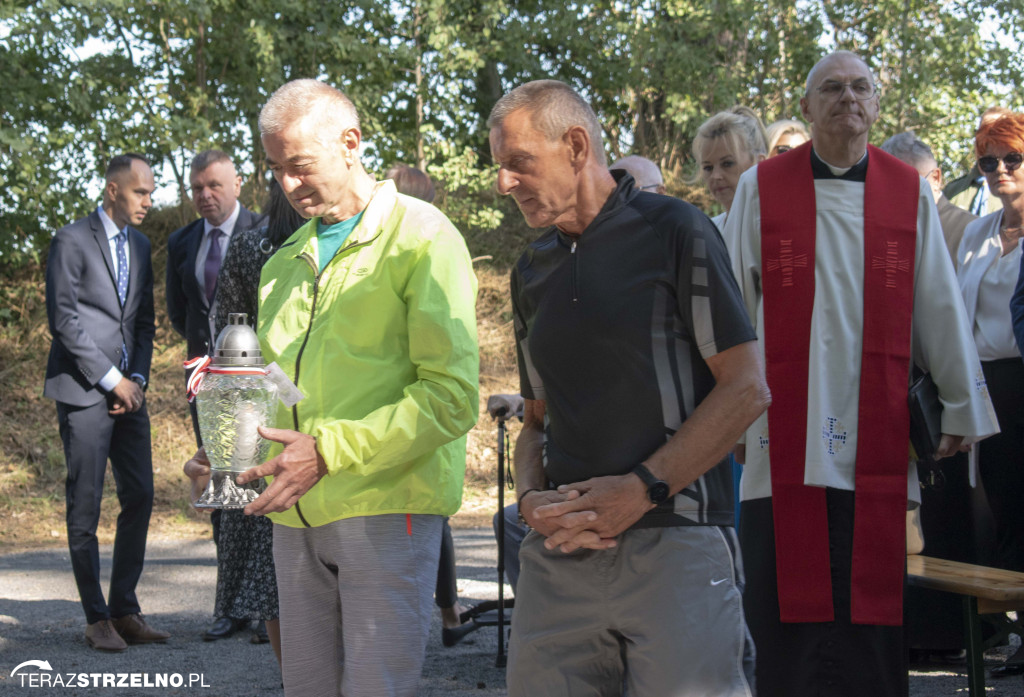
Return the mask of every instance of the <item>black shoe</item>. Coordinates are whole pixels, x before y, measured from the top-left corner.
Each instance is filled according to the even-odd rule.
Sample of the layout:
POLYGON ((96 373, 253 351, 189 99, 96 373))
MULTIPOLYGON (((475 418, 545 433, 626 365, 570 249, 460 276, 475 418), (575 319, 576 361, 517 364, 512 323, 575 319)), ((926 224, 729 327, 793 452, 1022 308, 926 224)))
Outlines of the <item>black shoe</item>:
POLYGON ((222 617, 215 620, 214 624, 203 635, 203 641, 214 641, 230 637, 236 632, 244 628, 249 624, 249 620, 245 619, 235 619, 226 617, 222 617))
POLYGON ((442 644, 446 647, 452 647, 462 640, 466 635, 474 631, 480 626, 470 620, 457 627, 451 628, 442 627, 442 644))
POLYGON ((253 630, 250 641, 253 644, 262 644, 269 643, 269 638, 264 620, 260 620, 253 630))

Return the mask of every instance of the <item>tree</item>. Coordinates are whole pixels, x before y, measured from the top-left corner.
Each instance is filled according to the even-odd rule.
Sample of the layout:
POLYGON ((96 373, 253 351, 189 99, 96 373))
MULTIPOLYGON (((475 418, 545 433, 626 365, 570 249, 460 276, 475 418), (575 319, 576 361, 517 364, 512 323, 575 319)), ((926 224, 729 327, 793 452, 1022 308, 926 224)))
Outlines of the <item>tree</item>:
POLYGON ((658 162, 675 186, 693 169, 689 152, 696 127, 714 113, 739 102, 756 108, 767 120, 796 115, 806 73, 823 52, 846 47, 866 57, 883 91, 882 118, 873 131, 876 141, 911 127, 930 143, 949 174, 968 161, 976 114, 991 103, 1006 103, 1021 86, 1024 64, 1019 51, 995 50, 1000 38, 1024 36, 1019 0, 811 0, 591 0, 570 4, 541 0, 346 0, 330 3, 299 0, 180 0, 0 1, 0 57, 6 94, 0 106, 0 180, 8 194, 0 204, 0 264, 15 264, 44 250, 52 230, 93 208, 105 159, 118 152, 138 150, 171 172, 184 199, 189 159, 199 150, 217 146, 235 155, 248 179, 243 202, 258 207, 267 177, 258 130, 259 110, 276 87, 299 76, 323 79, 347 92, 361 111, 366 160, 374 171, 403 160, 426 168, 444 188, 439 202, 469 234, 497 225, 507 206, 496 200, 485 122, 494 103, 506 90, 527 80, 552 77, 569 83, 589 99, 604 124, 610 156, 638 153, 658 162))

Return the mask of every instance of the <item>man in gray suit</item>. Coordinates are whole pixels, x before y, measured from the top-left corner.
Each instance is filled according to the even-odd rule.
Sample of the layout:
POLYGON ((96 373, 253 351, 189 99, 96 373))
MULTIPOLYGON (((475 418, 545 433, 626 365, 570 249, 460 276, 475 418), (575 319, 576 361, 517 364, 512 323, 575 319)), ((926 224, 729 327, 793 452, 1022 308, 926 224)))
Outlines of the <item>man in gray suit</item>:
POLYGON ((143 566, 147 533, 154 495, 149 420, 144 396, 149 374, 155 329, 150 241, 131 225, 139 225, 151 206, 154 178, 147 161, 137 154, 114 157, 108 166, 102 204, 95 212, 57 231, 51 243, 46 270, 46 303, 52 341, 46 372, 44 395, 55 400, 67 467, 66 494, 68 539, 72 566, 88 625, 85 638, 94 649, 120 652, 130 643, 165 641, 170 634, 151 628, 142 616, 135 591, 143 566), (109 593, 105 601, 101 587, 97 533, 105 470, 108 456, 115 479, 121 511, 117 519, 109 593))

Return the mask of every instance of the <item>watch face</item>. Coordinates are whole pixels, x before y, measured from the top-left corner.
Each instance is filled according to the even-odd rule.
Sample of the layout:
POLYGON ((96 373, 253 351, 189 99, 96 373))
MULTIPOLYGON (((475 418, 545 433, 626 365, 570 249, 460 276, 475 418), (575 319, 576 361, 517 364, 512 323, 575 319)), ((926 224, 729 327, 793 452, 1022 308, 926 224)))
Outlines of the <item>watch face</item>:
POLYGON ((652 503, 658 504, 662 503, 668 499, 670 490, 668 484, 662 481, 657 481, 648 488, 648 496, 652 503))

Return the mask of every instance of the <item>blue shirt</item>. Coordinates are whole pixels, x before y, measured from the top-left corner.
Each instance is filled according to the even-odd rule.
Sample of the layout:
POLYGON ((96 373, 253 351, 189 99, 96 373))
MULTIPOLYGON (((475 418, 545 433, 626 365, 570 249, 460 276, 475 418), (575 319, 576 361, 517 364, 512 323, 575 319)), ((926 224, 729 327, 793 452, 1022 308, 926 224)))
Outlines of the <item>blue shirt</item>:
POLYGON ((362 217, 362 212, 346 220, 326 226, 322 221, 317 221, 319 272, 323 271, 327 264, 341 248, 362 217))

